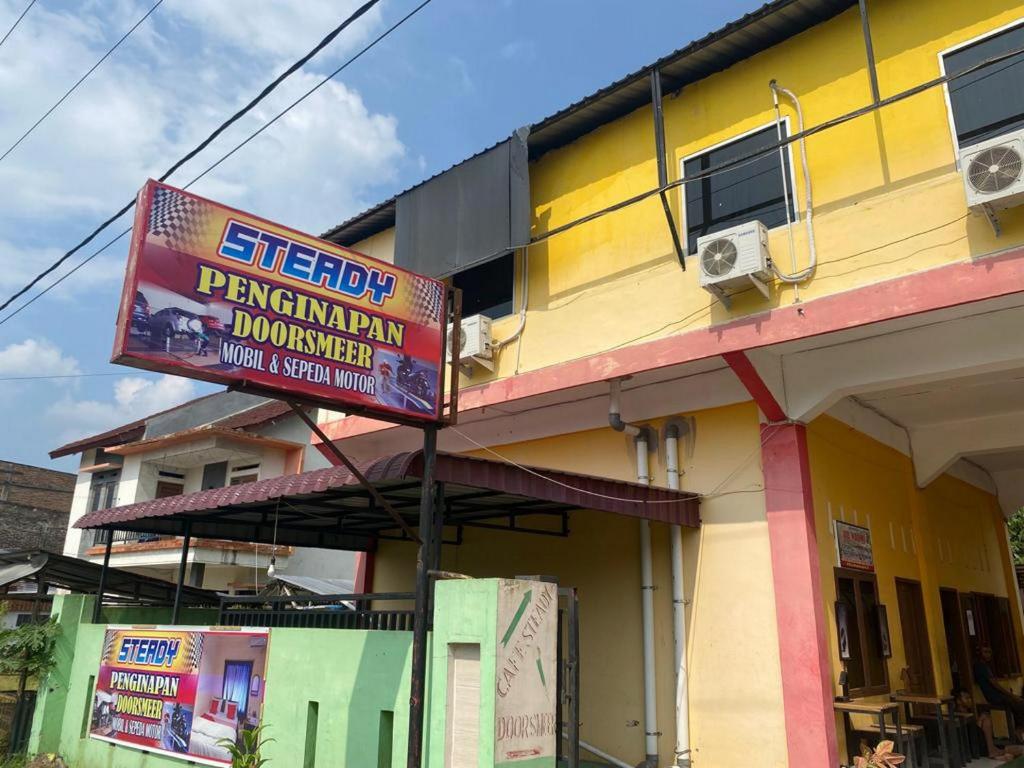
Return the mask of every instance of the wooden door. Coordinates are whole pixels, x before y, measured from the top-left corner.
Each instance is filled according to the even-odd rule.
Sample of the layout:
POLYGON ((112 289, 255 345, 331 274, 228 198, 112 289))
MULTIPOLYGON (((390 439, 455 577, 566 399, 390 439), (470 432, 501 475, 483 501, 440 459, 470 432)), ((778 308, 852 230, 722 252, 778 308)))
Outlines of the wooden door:
POLYGON ((184 486, 182 484, 163 481, 158 481, 156 489, 155 499, 163 498, 182 494, 184 486))
POLYGON ((920 583, 908 580, 896 579, 896 588, 902 634, 906 658, 906 663, 909 673, 904 683, 909 692, 924 695, 934 695, 934 679, 922 593, 920 583))
POLYGON ((971 662, 959 593, 953 588, 940 588, 940 595, 944 628, 949 658, 949 662, 954 689, 961 688, 968 691, 973 691, 973 680, 971 662))

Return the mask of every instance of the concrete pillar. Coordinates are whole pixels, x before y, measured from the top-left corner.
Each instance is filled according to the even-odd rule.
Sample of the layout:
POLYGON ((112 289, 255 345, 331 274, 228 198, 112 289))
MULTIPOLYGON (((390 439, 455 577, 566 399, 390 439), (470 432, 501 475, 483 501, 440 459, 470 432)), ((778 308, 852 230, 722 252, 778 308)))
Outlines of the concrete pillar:
POLYGON ((834 766, 839 764, 833 695, 820 575, 805 425, 796 423, 762 425, 762 457, 767 521, 771 554, 788 753, 807 765, 834 766))

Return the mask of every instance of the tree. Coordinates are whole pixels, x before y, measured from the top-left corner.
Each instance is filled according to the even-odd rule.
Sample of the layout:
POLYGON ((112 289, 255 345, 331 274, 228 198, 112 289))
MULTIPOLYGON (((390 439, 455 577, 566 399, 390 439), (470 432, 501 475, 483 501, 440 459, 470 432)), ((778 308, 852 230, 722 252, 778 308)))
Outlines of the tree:
POLYGON ((1024 508, 1016 512, 1008 521, 1008 525, 1011 550, 1015 565, 1024 565, 1024 508))

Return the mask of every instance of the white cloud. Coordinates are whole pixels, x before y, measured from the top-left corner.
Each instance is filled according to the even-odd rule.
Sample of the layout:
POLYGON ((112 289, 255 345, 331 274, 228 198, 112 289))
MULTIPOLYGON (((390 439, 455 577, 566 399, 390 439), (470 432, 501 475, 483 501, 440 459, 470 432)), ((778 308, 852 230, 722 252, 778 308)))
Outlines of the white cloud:
MULTIPOLYGON (((18 247, 14 243, 0 238, 0 262, 4 267, 0 272, 0 290, 6 294, 22 287, 33 277, 63 254, 65 250, 58 247, 18 247)), ((49 298, 69 298, 73 295, 101 287, 119 285, 123 280, 125 258, 112 255, 107 252, 97 257, 76 272, 74 276, 63 282, 50 293, 49 298)), ((40 282, 38 288, 47 286, 77 264, 85 257, 76 255, 63 266, 40 282)), ((37 289, 33 289, 22 299, 15 302, 15 307, 36 293, 37 289)), ((99 241, 101 246, 116 233, 110 233, 107 238, 99 241)), ((94 251, 86 250, 84 255, 88 255, 94 251)), ((128 242, 126 237, 121 243, 128 242)))
POLYGON ((73 357, 64 355, 60 348, 48 340, 29 338, 19 342, 13 343, 0 350, 0 377, 57 376, 71 376, 81 373, 78 361, 73 357))
MULTIPOLYGON (((284 62, 303 52, 359 4, 353 0, 340 3, 183 1, 165 4, 0 166, 0 187, 18 192, 7 196, 0 238, 20 242, 14 235, 73 221, 70 234, 57 238, 59 245, 70 244, 134 195, 147 177, 159 175, 283 69, 284 62)), ((371 188, 391 181, 404 152, 394 117, 369 111, 359 93, 341 83, 330 83, 203 180, 203 191, 216 191, 263 214, 299 218, 282 222, 312 229, 336 223, 377 198, 371 188)), ((147 4, 121 1, 112 21, 105 3, 87 5, 76 15, 33 10, 6 45, 0 66, 0 152, 6 147, 108 48, 111 27, 122 31, 143 13, 147 4)), ((321 78, 311 72, 362 41, 380 25, 380 13, 375 7, 302 71, 294 75, 253 113, 228 130, 217 142, 169 180, 180 186, 321 78)), ((1 11, 12 0, 0 0, 1 11)))
POLYGON ((531 40, 517 39, 503 45, 499 50, 499 55, 504 59, 516 61, 531 61, 535 59, 537 51, 535 42, 531 40))
POLYGON ((111 400, 79 399, 66 396, 50 405, 46 412, 48 419, 63 428, 58 440, 62 443, 104 431, 175 406, 196 396, 195 385, 191 380, 175 376, 165 375, 156 380, 132 376, 117 379, 113 384, 111 400))

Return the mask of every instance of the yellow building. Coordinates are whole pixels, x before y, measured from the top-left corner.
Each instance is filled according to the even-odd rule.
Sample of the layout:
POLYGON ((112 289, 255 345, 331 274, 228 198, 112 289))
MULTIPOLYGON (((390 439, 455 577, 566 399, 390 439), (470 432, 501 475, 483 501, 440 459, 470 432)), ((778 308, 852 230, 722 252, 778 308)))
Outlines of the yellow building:
MULTIPOLYGON (((686 529, 676 550, 672 525, 601 515, 573 515, 565 538, 466 528, 443 554, 443 568, 475 576, 542 573, 580 590, 583 741, 627 764, 730 766, 837 765, 846 758, 843 719, 833 710, 843 670, 853 700, 886 701, 899 690, 939 696, 970 682, 973 653, 989 644, 996 673, 1020 685, 1021 615, 1004 519, 1024 503, 1024 409, 1019 381, 1024 367, 1024 213, 1021 208, 1024 119, 1024 6, 1014 1, 778 0, 513 136, 507 247, 467 255, 458 244, 459 201, 444 184, 462 184, 463 199, 506 180, 480 168, 483 154, 329 231, 329 240, 451 280, 463 289, 466 314, 491 316, 490 339, 463 357, 459 425, 440 432, 440 449, 540 467, 671 485, 667 437, 678 434, 678 485, 702 495, 700 529, 686 529), (516 240, 516 147, 528 158, 528 236, 516 240), (435 238, 459 251, 455 259, 438 258, 428 243, 435 238), (673 645, 681 628, 686 651, 680 674, 673 645), (681 591, 685 629, 673 621, 681 591), (638 453, 634 425, 647 440, 638 453), (654 611, 645 625, 644 595, 654 611)), ((415 430, 322 411, 321 426, 347 454, 365 459, 419 447, 415 430)), ((412 544, 382 541, 372 559, 372 588, 384 591, 410 589, 416 560, 412 544)))

